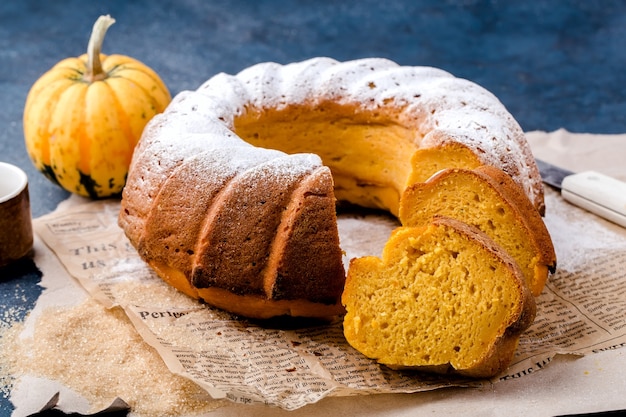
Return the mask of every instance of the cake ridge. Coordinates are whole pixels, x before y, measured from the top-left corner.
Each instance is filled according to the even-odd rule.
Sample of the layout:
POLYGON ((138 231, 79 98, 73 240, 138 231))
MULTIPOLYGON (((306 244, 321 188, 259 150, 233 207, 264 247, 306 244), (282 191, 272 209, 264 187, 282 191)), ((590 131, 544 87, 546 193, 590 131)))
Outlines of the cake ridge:
MULTIPOLYGON (((284 257, 286 249, 290 242, 291 234, 296 228, 296 223, 303 208, 305 199, 309 198, 314 195, 322 197, 327 197, 330 190, 325 190, 317 188, 315 183, 318 176, 323 175, 330 175, 326 166, 319 166, 306 174, 302 181, 291 191, 291 197, 287 206, 283 212, 281 218, 278 228, 282 233, 276 233, 271 245, 264 275, 264 284, 265 293, 268 298, 273 298, 280 299, 286 296, 283 292, 281 278, 282 273, 281 270, 285 262, 284 257)), ((336 218, 334 222, 329 222, 329 226, 336 228, 336 218)), ((335 254, 337 258, 341 258, 342 254, 338 250, 335 254)), ((342 267, 340 272, 342 276, 346 274, 342 267)), ((299 277, 301 282, 305 281, 304 277, 299 277)), ((336 285, 343 287, 343 283, 337 283, 336 285)), ((332 253, 327 253, 326 256, 332 256, 332 253)))
MULTIPOLYGON (((240 239, 235 229, 248 230, 238 224, 232 227, 226 224, 235 221, 267 221, 271 219, 260 218, 256 219, 245 219, 238 217, 243 213, 228 211, 234 197, 244 204, 247 209, 253 209, 252 204, 259 203, 264 206, 263 197, 257 202, 253 197, 248 202, 249 194, 241 188, 248 188, 248 183, 262 180, 266 181, 271 178, 260 173, 272 171, 272 181, 283 184, 281 197, 283 201, 288 199, 291 190, 304 175, 311 171, 311 165, 321 166, 321 161, 313 155, 302 154, 296 155, 288 155, 277 151, 263 150, 270 158, 243 169, 227 182, 219 192, 206 213, 196 248, 198 254, 191 277, 192 284, 199 288, 220 284, 215 281, 218 277, 208 270, 206 264, 202 262, 207 253, 218 251, 223 257, 228 257, 235 247, 231 240, 240 239), (216 243, 211 240, 218 227, 233 230, 233 234, 216 243)), ((262 271, 266 263, 263 259, 268 243, 263 239, 255 250, 260 253, 253 259, 257 259, 250 268, 256 271, 262 271)), ((211 266, 215 272, 219 270, 219 264, 214 262, 211 266)), ((238 271, 243 271, 247 266, 237 264, 238 271)), ((261 285, 248 283, 258 291, 261 285)), ((268 205, 273 202, 267 194, 268 205)), ((232 287, 233 292, 243 291, 232 287)), ((268 194, 272 187, 267 187, 268 194)), ((251 239, 249 235, 244 240, 251 239)), ((276 202, 279 207, 281 202, 276 202)), ((244 241, 238 244, 243 245, 244 241)))

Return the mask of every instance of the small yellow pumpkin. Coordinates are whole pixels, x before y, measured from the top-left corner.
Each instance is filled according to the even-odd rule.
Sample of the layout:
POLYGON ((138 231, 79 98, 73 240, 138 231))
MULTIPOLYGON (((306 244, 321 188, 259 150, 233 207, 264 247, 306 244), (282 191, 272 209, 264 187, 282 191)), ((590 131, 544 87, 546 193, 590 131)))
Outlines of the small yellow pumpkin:
POLYGON ((158 75, 144 64, 130 57, 121 55, 105 55, 100 53, 106 31, 116 21, 107 15, 99 18, 94 25, 89 41, 87 53, 79 57, 63 59, 39 78, 32 87, 27 97, 23 118, 25 142, 28 153, 35 166, 51 180, 70 192, 93 198, 100 198, 118 195, 124 187, 133 151, 147 122, 155 115, 163 111, 171 100, 169 91, 158 75))

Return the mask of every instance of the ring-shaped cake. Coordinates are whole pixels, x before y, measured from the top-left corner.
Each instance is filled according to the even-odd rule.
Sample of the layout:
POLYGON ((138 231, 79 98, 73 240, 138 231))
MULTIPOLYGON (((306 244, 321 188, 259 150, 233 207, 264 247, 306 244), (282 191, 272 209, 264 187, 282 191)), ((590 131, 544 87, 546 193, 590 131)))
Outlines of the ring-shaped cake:
POLYGON ((341 298, 345 277, 335 215, 336 200, 387 211, 398 217, 404 193, 412 185, 423 182, 442 169, 454 168, 473 169, 485 164, 506 172, 524 193, 538 213, 544 213, 543 188, 530 148, 518 123, 494 95, 478 85, 435 68, 400 66, 389 60, 375 58, 341 62, 328 58, 316 58, 288 65, 265 63, 253 66, 235 75, 217 74, 195 91, 179 92, 165 112, 151 119, 135 151, 123 196, 119 223, 142 258, 167 282, 190 296, 240 315, 255 318, 267 318, 281 315, 327 317, 343 313, 341 298))

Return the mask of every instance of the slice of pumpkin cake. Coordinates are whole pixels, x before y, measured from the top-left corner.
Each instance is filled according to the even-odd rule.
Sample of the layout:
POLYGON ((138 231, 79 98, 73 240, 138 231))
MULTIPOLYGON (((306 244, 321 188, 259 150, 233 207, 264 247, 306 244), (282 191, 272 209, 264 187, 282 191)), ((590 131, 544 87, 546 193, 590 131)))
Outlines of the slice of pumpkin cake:
POLYGON ((437 217, 429 225, 422 227, 402 227, 395 230, 383 251, 382 257, 365 257, 352 260, 342 300, 347 312, 343 323, 346 340, 356 349, 365 355, 392 368, 413 368, 436 373, 454 373, 475 377, 492 377, 507 368, 514 354, 520 335, 534 320, 536 309, 534 298, 525 283, 522 273, 514 260, 488 237, 477 229, 451 218, 437 217))
POLYGON ((505 250, 518 263, 533 294, 537 296, 541 293, 550 272, 554 272, 556 265, 556 256, 550 235, 539 213, 518 185, 503 171, 493 166, 482 166, 475 169, 449 169, 443 170, 432 176, 428 181, 411 186, 405 193, 400 204, 399 216, 404 226, 423 226, 429 223, 432 217, 438 215, 451 217, 476 227, 486 234, 505 250))

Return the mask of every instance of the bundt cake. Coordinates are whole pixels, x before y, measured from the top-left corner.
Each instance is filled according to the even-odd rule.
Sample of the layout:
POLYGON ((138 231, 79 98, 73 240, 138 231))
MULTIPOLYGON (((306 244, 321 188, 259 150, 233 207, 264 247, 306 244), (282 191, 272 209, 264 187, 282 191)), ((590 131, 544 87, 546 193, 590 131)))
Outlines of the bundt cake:
POLYGON ((536 308, 534 298, 525 284, 523 274, 512 258, 482 232, 457 220, 444 217, 434 217, 428 225, 421 227, 403 227, 396 230, 386 244, 381 259, 374 257, 352 259, 342 298, 347 310, 344 320, 344 333, 348 342, 365 355, 392 368, 411 368, 440 373, 455 373, 473 377, 491 377, 505 369, 513 357, 520 335, 534 320, 536 308))
POLYGON ((414 184, 407 188, 403 196, 398 216, 403 226, 426 226, 436 214, 451 217, 476 227, 486 234, 505 250, 519 265, 532 292, 536 297, 541 293, 550 272, 554 272, 556 265, 556 256, 550 235, 541 217, 523 192, 506 173, 492 166, 482 166, 473 170, 461 169, 446 169, 437 173, 425 182, 414 184))
POLYGON ((405 190, 413 183, 423 182, 443 168, 475 168, 481 165, 493 165, 505 171, 520 186, 537 212, 544 212, 543 189, 535 163, 520 126, 492 94, 471 82, 430 67, 403 67, 385 59, 365 59, 341 63, 328 58, 316 58, 288 65, 262 62, 235 75, 217 74, 195 91, 179 92, 165 112, 151 119, 135 151, 123 195, 119 223, 142 258, 166 281, 187 294, 240 315, 261 318, 283 315, 332 316, 343 312, 341 297, 345 276, 337 234, 335 200, 386 210, 397 216, 405 190))

